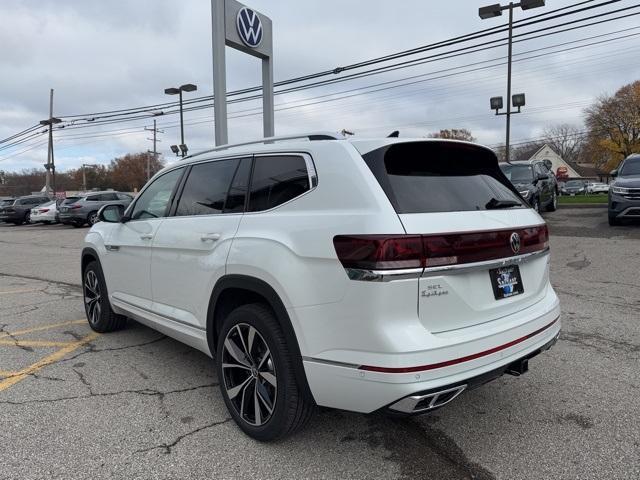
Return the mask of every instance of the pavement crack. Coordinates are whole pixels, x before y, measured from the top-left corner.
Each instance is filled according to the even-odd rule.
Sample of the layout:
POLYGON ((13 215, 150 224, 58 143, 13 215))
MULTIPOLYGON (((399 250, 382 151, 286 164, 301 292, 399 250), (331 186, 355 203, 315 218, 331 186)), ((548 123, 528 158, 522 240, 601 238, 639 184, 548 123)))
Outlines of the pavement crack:
POLYGON ((601 353, 606 353, 605 347, 609 347, 622 352, 632 354, 640 352, 640 345, 625 341, 617 340, 612 339, 597 333, 589 333, 577 331, 571 331, 563 330, 560 335, 560 339, 569 342, 573 343, 592 349, 594 349, 601 353))
MULTIPOLYGON (((98 349, 91 343, 87 343, 88 349, 77 353, 74 355, 61 360, 57 363, 64 363, 90 353, 95 353, 115 351, 126 350, 132 348, 140 347, 150 345, 168 339, 167 336, 162 335, 161 337, 153 340, 136 344, 119 347, 109 347, 98 349)), ((69 331, 64 333, 70 333, 69 331)))
POLYGON ((15 346, 25 351, 29 352, 33 352, 35 350, 31 347, 26 346, 20 344, 18 339, 10 332, 5 329, 8 325, 9 324, 1 324, 0 327, 0 333, 2 333, 13 342, 14 342, 14 346, 15 346))
MULTIPOLYGON (((0 401, 0 404, 11 405, 46 404, 71 400, 86 399, 98 397, 110 397, 127 394, 133 394, 153 397, 154 396, 164 396, 168 395, 188 392, 203 389, 216 387, 219 383, 216 382, 207 384, 166 391, 162 391, 147 388, 143 389, 127 389, 114 392, 107 392, 97 393, 90 390, 89 394, 62 397, 47 399, 31 399, 18 402, 9 400, 0 401)), ((82 382, 87 386, 86 379, 82 380, 83 377, 74 369, 76 373, 80 377, 82 382)))
POLYGON ((221 421, 214 422, 204 425, 179 436, 174 440, 170 443, 165 443, 158 445, 134 451, 133 454, 144 453, 157 449, 161 449, 163 454, 171 454, 173 448, 177 445, 184 439, 195 434, 204 430, 218 426, 228 422, 233 419, 229 417, 221 421))

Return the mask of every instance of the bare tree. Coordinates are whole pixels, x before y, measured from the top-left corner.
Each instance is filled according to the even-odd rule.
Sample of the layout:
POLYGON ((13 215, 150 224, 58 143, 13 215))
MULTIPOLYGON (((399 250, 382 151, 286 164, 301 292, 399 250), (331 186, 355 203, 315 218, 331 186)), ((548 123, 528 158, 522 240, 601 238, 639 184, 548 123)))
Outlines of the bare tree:
POLYGON ((543 136, 543 143, 547 144, 566 161, 575 163, 579 160, 581 148, 584 146, 584 133, 576 126, 565 123, 545 128, 543 136))

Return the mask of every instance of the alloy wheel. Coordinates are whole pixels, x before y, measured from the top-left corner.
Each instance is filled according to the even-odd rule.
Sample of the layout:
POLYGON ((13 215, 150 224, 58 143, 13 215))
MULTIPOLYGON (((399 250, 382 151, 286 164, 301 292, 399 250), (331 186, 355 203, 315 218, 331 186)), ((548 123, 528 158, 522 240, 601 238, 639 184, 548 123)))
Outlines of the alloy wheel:
POLYGON ((85 275, 84 290, 84 300, 88 319, 91 324, 97 324, 100 319, 101 313, 101 296, 100 285, 96 273, 92 270, 87 270, 85 275))
POLYGON ((98 216, 97 218, 97 213, 92 213, 89 215, 88 222, 90 226, 93 226, 97 222, 98 216))
POLYGON ((272 415, 275 407, 277 392, 277 382, 275 366, 270 350, 261 334, 251 325, 244 323, 240 323, 233 326, 226 335, 222 355, 222 365, 224 388, 231 403, 242 420, 253 426, 261 426, 268 422, 272 415))

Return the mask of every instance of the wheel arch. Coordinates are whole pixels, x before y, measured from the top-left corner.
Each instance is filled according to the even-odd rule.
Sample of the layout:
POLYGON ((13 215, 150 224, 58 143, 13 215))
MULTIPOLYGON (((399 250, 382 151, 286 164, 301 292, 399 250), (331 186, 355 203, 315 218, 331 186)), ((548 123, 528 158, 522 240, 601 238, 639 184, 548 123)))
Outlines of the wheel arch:
POLYGON ((285 306, 277 292, 267 282, 254 277, 235 274, 230 274, 219 279, 213 289, 207 312, 207 323, 206 327, 207 341, 210 352, 215 357, 218 332, 223 320, 229 312, 238 306, 245 304, 260 302, 266 303, 272 310, 282 330, 293 357, 294 371, 299 387, 303 389, 312 397, 304 370, 301 353, 296 334, 285 306))
POLYGON ((86 247, 82 249, 81 258, 81 277, 87 264, 92 261, 96 261, 100 262, 98 253, 94 248, 90 247, 86 247))

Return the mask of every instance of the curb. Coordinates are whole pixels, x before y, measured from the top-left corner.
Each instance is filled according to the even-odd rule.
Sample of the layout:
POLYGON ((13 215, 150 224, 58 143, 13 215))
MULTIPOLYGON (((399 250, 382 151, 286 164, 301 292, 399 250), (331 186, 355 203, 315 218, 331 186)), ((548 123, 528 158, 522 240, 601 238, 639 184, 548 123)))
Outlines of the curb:
POLYGON ((594 208, 601 208, 605 209, 608 208, 608 203, 588 203, 566 204, 562 204, 558 203, 558 208, 567 209, 571 209, 594 208))

